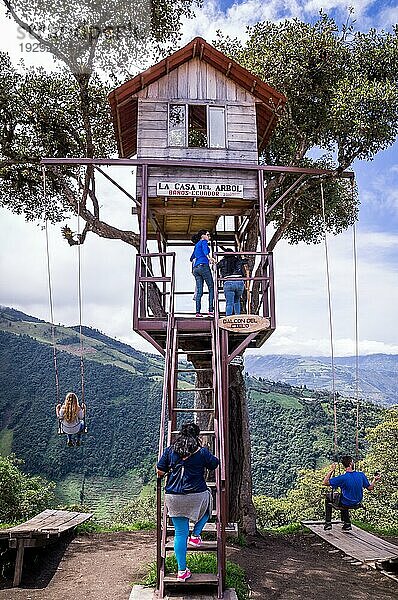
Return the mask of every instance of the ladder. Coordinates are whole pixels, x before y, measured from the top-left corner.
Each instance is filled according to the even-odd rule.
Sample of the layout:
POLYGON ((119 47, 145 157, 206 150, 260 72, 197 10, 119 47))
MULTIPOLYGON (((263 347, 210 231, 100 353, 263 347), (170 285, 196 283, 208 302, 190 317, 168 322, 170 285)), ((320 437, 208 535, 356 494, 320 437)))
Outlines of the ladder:
POLYGON ((193 573, 191 578, 182 583, 178 581, 175 574, 166 574, 166 557, 173 549, 173 526, 169 521, 163 499, 161 479, 157 480, 157 597, 164 598, 168 587, 177 586, 186 589, 193 586, 204 586, 216 588, 218 598, 222 598, 225 587, 225 533, 235 533, 235 526, 226 525, 226 481, 223 409, 221 405, 222 389, 220 357, 217 351, 219 333, 213 319, 210 323, 210 330, 208 334, 183 331, 179 330, 178 323, 171 310, 168 316, 165 355, 165 364, 159 444, 159 458, 164 450, 164 442, 168 446, 172 444, 179 430, 180 424, 186 415, 200 426, 203 441, 209 445, 209 450, 220 459, 220 467, 215 470, 212 481, 206 481, 213 495, 215 509, 204 530, 214 535, 216 540, 203 542, 201 546, 187 549, 197 552, 215 552, 217 559, 217 573, 193 573), (196 378, 193 387, 181 387, 181 381, 188 378, 192 386, 192 377, 196 378), (207 379, 208 384, 204 386, 196 383, 207 379), (187 359, 184 363, 179 359, 187 355, 187 359), (195 397, 200 401, 195 403, 195 397))

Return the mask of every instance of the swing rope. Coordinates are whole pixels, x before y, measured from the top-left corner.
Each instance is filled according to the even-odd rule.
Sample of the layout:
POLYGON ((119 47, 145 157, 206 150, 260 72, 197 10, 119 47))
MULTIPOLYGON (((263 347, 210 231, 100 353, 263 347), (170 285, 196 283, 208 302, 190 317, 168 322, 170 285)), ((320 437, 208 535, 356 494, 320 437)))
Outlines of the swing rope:
MULTIPOLYGON (((59 375, 57 357, 56 334, 54 319, 54 308, 53 303, 52 280, 50 254, 49 239, 48 221, 47 206, 48 206, 47 199, 47 191, 46 168, 42 166, 43 198, 44 196, 45 226, 46 252, 47 275, 48 288, 51 331, 53 355, 53 360, 55 377, 56 399, 56 405, 60 404, 60 396, 59 375)), ((58 433, 62 433, 61 421, 58 418, 58 433)))
MULTIPOLYGON (((80 210, 81 206, 80 195, 80 189, 78 192, 77 222, 77 233, 79 242, 78 245, 78 297, 79 319, 79 330, 80 352, 80 369, 81 391, 81 402, 85 404, 85 391, 84 368, 84 360, 83 356, 84 348, 82 328, 82 259, 81 254, 80 231, 80 210)), ((84 430, 86 433, 86 408, 83 414, 84 430)), ((81 177, 79 173, 79 182, 81 187, 81 177)))
MULTIPOLYGON (((359 313, 358 306, 358 291, 357 244, 356 225, 354 221, 352 230, 353 232, 353 259, 354 281, 354 311, 355 333, 355 390, 356 412, 355 450, 356 456, 356 463, 359 459, 359 328, 358 324, 359 322, 358 317, 359 313)), ((352 201, 354 201, 354 181, 351 182, 352 190, 352 201)))
POLYGON ((321 196, 321 200, 323 224, 323 232, 325 257, 327 288, 328 304, 329 326, 330 349, 331 357, 332 381, 333 411, 334 424, 333 437, 333 443, 335 460, 337 461, 338 455, 337 417, 337 400, 336 393, 335 372, 334 349, 333 323, 332 314, 331 284, 330 279, 329 256, 327 238, 327 232, 324 195, 323 183, 322 180, 320 184, 321 196))

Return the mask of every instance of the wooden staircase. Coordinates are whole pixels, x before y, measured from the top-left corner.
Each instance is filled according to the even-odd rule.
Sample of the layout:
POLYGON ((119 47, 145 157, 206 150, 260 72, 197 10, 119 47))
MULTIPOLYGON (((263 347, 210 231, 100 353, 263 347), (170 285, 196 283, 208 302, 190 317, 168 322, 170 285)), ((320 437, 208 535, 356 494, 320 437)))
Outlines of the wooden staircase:
POLYGON ((215 552, 217 559, 217 573, 194 573, 190 579, 184 582, 179 582, 175 574, 166 574, 166 557, 173 549, 174 542, 173 537, 174 529, 165 509, 161 479, 157 482, 157 531, 158 535, 157 562, 158 579, 157 584, 157 595, 163 599, 169 587, 177 586, 186 590, 198 586, 216 589, 218 598, 222 598, 225 587, 225 535, 236 535, 237 529, 235 525, 226 523, 225 453, 224 434, 224 426, 220 401, 221 370, 217 348, 217 328, 212 319, 209 334, 192 334, 180 330, 171 310, 168 319, 165 354, 165 366, 159 448, 159 457, 166 446, 172 445, 183 421, 194 420, 200 426, 202 440, 220 460, 221 465, 215 472, 209 474, 208 486, 213 495, 215 509, 211 518, 204 528, 206 535, 216 539, 204 541, 200 547, 189 547, 188 552, 215 552), (195 383, 181 388, 181 377, 184 373, 185 380, 191 373, 195 383), (202 380, 206 372, 212 385, 197 386, 199 372, 202 380), (178 359, 185 355, 188 359, 183 362, 178 359))

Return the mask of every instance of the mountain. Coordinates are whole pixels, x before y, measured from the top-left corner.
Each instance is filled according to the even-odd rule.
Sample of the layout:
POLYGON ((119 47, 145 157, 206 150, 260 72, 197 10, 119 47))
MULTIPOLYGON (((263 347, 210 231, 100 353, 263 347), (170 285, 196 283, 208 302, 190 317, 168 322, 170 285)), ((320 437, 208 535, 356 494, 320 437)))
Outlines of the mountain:
MULTIPOLYGON (((140 486, 153 479, 153 467, 157 452, 162 384, 163 358, 140 352, 94 329, 83 327, 85 395, 88 411, 88 431, 81 449, 67 449, 63 436, 57 436, 55 413, 56 396, 51 335, 51 325, 15 310, 1 307, 0 315, 0 454, 13 452, 24 460, 26 471, 43 475, 63 483, 64 498, 76 498, 83 478, 98 498, 104 481, 114 496, 139 492, 140 486)), ((329 392, 298 388, 282 382, 276 383, 247 375, 248 404, 252 441, 252 460, 255 492, 278 496, 292 486, 300 468, 313 468, 331 459, 333 454, 333 401, 329 392)), ((57 325, 56 332, 60 400, 70 389, 80 391, 80 341, 76 328, 57 325)), ((338 440, 342 452, 355 452, 355 402, 339 397, 338 408, 338 440)), ((383 409, 363 401, 360 407, 360 451, 364 450, 364 431, 380 421, 383 409)), ((186 374, 180 387, 193 385, 190 374, 186 374)), ((193 395, 181 393, 184 402, 193 395)))
MULTIPOLYGON (((251 375, 269 380, 285 382, 293 386, 305 386, 312 389, 332 390, 332 369, 330 359, 323 357, 305 357, 293 355, 247 355, 245 359, 245 369, 251 375)), ((398 355, 375 354, 359 357, 359 394, 360 398, 379 404, 387 406, 397 404, 398 380, 398 355)), ((335 382, 337 392, 348 397, 355 397, 356 381, 356 356, 335 357, 335 382)))

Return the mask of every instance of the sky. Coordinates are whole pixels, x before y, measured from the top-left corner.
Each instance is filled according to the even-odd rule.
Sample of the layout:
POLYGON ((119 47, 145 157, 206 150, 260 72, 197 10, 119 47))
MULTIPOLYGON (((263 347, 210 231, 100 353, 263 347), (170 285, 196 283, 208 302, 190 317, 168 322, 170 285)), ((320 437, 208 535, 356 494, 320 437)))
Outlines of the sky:
MULTIPOLYGON (((360 194, 361 206, 357 232, 359 301, 359 346, 361 355, 381 352, 398 354, 398 333, 396 310, 398 303, 397 284, 398 232, 398 143, 377 155, 373 161, 354 164, 360 194)), ((271 354, 330 355, 328 310, 324 253, 323 245, 311 246, 304 245, 292 246, 280 241, 274 253, 276 293, 277 330, 257 353, 271 354)), ((398 1, 380 1, 312 0, 305 2, 290 0, 251 0, 234 3, 226 1, 204 0, 203 7, 196 10, 196 19, 184 22, 181 46, 198 34, 211 43, 218 29, 234 37, 245 38, 245 29, 243 25, 266 19, 275 20, 297 17, 306 21, 315 21, 321 8, 342 23, 346 20, 348 3, 355 8, 356 28, 366 30, 372 27, 388 29, 398 21, 398 1)), ((134 277, 134 250, 122 242, 100 239, 91 234, 82 249, 83 297, 83 323, 128 343, 141 350, 154 352, 152 347, 133 332, 131 326, 134 277)), ((3 250, 0 260, 0 304, 13 307, 43 319, 49 320, 44 224, 26 223, 22 217, 0 209, 0 228, 3 250)), ((355 351, 352 230, 328 239, 331 279, 335 355, 353 355, 355 351)), ((77 280, 77 249, 69 247, 61 237, 59 226, 49 228, 51 270, 55 322, 70 325, 78 323, 77 280)), ((53 68, 51 57, 46 53, 27 52, 28 39, 6 17, 0 8, 0 48, 9 52, 15 63, 22 58, 29 65, 41 64, 48 69, 53 68)), ((124 228, 135 228, 129 200, 104 180, 97 182, 104 218, 124 228)), ((187 251, 179 251, 178 284, 186 289, 193 287, 188 262, 187 251)), ((133 190, 134 179, 129 170, 113 169, 112 175, 133 190)), ((73 230, 77 230, 76 218, 67 222, 73 230)), ((186 305, 189 311, 193 306, 189 297, 186 305)))

